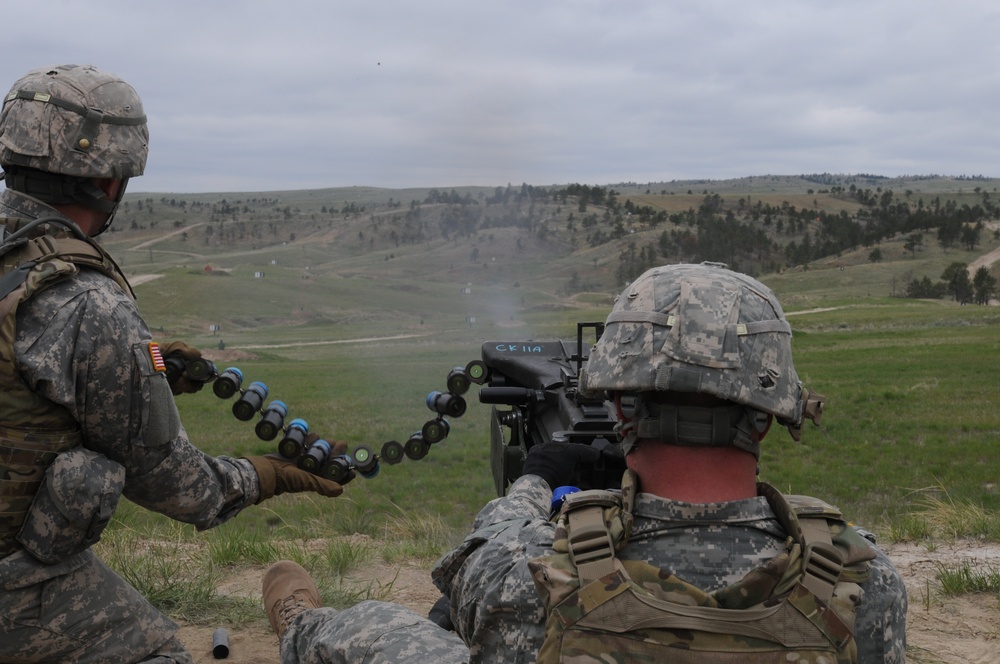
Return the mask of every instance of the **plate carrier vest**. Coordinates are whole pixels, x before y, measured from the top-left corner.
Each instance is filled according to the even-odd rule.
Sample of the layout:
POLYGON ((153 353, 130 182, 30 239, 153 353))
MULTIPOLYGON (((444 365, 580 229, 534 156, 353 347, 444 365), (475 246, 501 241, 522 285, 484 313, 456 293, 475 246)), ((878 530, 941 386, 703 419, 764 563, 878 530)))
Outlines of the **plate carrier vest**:
POLYGON ((718 662, 727 664, 850 663, 858 659, 853 633, 856 608, 862 593, 859 585, 870 576, 869 562, 876 554, 867 541, 843 521, 839 511, 821 500, 803 496, 784 496, 768 484, 758 483, 758 495, 765 496, 788 536, 785 551, 728 587, 708 593, 649 563, 616 558, 616 552, 627 544, 631 528, 636 479, 630 470, 623 480, 622 493, 594 490, 570 494, 562 507, 554 537, 555 554, 534 559, 529 564, 547 611, 546 633, 537 663, 603 664, 609 662, 663 662, 687 664, 718 662))
MULTIPOLYGON (((44 234, 31 238, 5 239, 0 246, 0 384, 0 486, 0 558, 21 548, 16 538, 46 471, 57 455, 81 444, 79 425, 67 410, 32 391, 16 371, 14 345, 17 307, 41 290, 78 273, 81 267, 95 269, 109 276, 134 298, 134 294, 119 267, 100 246, 80 233, 72 237, 44 234)), ((5 232, 35 221, 20 219, 0 219, 0 232, 5 232)), ((62 218, 52 218, 62 223, 62 218)))

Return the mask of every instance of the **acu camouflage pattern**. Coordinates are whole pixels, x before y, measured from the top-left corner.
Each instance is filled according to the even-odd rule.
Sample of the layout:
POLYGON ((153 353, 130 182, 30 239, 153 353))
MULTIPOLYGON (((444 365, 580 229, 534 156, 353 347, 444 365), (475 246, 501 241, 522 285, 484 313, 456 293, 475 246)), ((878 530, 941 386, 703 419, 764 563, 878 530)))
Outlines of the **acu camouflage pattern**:
POLYGON ((35 496, 17 539, 35 558, 47 564, 53 564, 85 550, 97 542, 113 515, 125 483, 125 472, 122 466, 104 456, 81 447, 77 447, 57 456, 47 469, 41 486, 35 496))
MULTIPOLYGON (((111 487, 119 465, 125 470, 123 494, 136 504, 203 529, 221 524, 258 499, 258 477, 247 460, 207 456, 189 443, 164 375, 154 369, 148 351, 150 333, 125 288, 91 265, 34 292, 0 321, 0 369, 6 377, 0 383, 0 404, 14 403, 31 391, 46 408, 11 426, 3 420, 4 446, 43 452, 49 456, 25 462, 41 469, 67 447, 83 448, 102 460, 112 477, 102 478, 100 487, 111 487)), ((16 550, 0 557, 0 661, 88 662, 96 664, 192 662, 191 656, 174 636, 178 627, 98 559, 89 548, 47 565, 17 543, 16 550)), ((54 209, 15 191, 0 192, 0 218, 36 219, 56 214, 54 209)), ((64 492, 77 514, 100 515, 113 508, 101 489, 88 499, 64 492)), ((58 548, 61 537, 51 529, 52 520, 42 519, 32 527, 30 538, 58 548)), ((68 541, 81 535, 65 532, 68 541)))
POLYGON ((670 391, 708 394, 774 415, 796 435, 806 414, 817 422, 821 405, 813 402, 807 413, 808 397, 796 373, 791 354, 791 330, 778 300, 770 290, 755 279, 711 263, 672 265, 649 269, 618 296, 601 339, 595 344, 580 380, 581 392, 592 394, 619 391, 632 393, 670 391))
POLYGON ((408 662, 419 662, 423 664, 461 664, 468 661, 468 648, 455 634, 444 630, 425 618, 404 607, 376 601, 364 601, 342 612, 327 608, 304 611, 291 625, 280 643, 281 664, 398 664, 408 662))
POLYGON ((782 552, 731 585, 707 592, 679 578, 674 572, 639 560, 616 559, 614 551, 623 547, 631 530, 631 513, 636 483, 630 472, 625 475, 620 496, 605 491, 589 491, 571 495, 565 503, 555 530, 554 555, 535 559, 529 565, 548 608, 547 634, 537 661, 588 664, 666 661, 691 664, 717 661, 820 664, 857 662, 857 651, 852 632, 862 584, 870 576, 867 562, 877 555, 864 540, 841 522, 839 511, 816 499, 794 496, 795 507, 767 484, 759 487, 787 531, 799 536, 789 536, 782 552), (818 539, 837 543, 836 560, 840 579, 833 585, 832 569, 822 569, 819 586, 804 571, 813 532, 799 524, 814 519, 823 532, 818 539))
POLYGON ((80 177, 126 179, 143 174, 148 152, 148 130, 141 100, 133 88, 117 76, 91 66, 63 65, 32 70, 14 83, 5 99, 0 117, 0 164, 22 166, 48 172, 80 177))

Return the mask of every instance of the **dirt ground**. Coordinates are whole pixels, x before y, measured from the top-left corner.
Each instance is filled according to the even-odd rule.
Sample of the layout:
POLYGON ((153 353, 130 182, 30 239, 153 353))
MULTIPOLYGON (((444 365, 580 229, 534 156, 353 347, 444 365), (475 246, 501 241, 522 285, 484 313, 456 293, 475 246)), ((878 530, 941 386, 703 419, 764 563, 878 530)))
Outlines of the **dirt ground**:
MULTIPOLYGON (((905 579, 909 596, 908 629, 909 661, 919 664, 986 664, 1000 661, 1000 603, 995 595, 983 594, 950 598, 942 595, 935 581, 936 572, 942 563, 950 566, 964 562, 995 569, 1000 568, 1000 544, 963 541, 931 548, 914 544, 894 544, 884 547, 905 579)), ((405 564, 376 569, 377 576, 387 583, 393 579, 391 599, 425 616, 438 596, 438 592, 430 582, 428 569, 417 565, 405 564)), ((228 629, 230 651, 228 660, 242 664, 273 664, 279 661, 277 639, 264 622, 254 628, 228 629)), ((181 629, 181 638, 192 652, 197 664, 219 661, 212 655, 212 639, 215 626, 205 627, 186 625, 181 629)), ((255 569, 226 582, 221 591, 259 596, 263 569, 255 569)))
MULTIPOLYGON (((265 620, 260 625, 248 628, 232 629, 225 625, 203 627, 182 624, 180 637, 192 653, 196 664, 202 664, 219 661, 212 654, 214 630, 218 627, 226 627, 229 639, 229 660, 241 664, 276 664, 279 660, 277 639, 265 620)), ((408 607, 422 615, 426 615, 440 594, 431 582, 428 567, 414 564, 397 564, 392 566, 380 565, 366 567, 364 579, 359 575, 357 581, 361 587, 366 587, 370 578, 378 578, 382 584, 391 584, 390 600, 408 607)), ((220 588, 220 592, 260 597, 264 567, 246 572, 242 577, 227 580, 220 588)), ((261 617, 265 615, 261 604, 261 617)))

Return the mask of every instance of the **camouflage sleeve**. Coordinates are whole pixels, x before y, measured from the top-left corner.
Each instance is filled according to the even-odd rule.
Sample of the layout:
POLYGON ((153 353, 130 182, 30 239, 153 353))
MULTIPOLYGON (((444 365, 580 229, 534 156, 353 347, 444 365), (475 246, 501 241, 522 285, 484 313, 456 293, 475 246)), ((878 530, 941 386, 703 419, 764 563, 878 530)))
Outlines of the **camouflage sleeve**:
POLYGON ((544 637, 545 612, 526 562, 532 558, 551 552, 554 524, 547 519, 552 492, 544 481, 534 476, 523 476, 513 484, 507 496, 493 500, 480 512, 475 521, 475 529, 458 548, 445 556, 435 565, 432 576, 438 588, 450 598, 455 629, 470 648, 471 660, 479 662, 534 662, 544 637))
POLYGON ((533 475, 524 475, 511 486, 507 495, 490 501, 479 513, 474 520, 473 529, 475 530, 513 519, 548 519, 552 497, 552 491, 543 479, 533 475))
POLYGON ((904 664, 906 660, 906 641, 905 626, 908 603, 906 591, 901 575, 884 553, 876 547, 877 557, 871 563, 872 577, 861 586, 864 592, 856 618, 856 640, 860 664, 904 664))
POLYGON ((132 302, 106 276, 84 270, 76 277, 41 292, 18 309, 16 353, 19 371, 33 390, 67 409, 80 424, 85 446, 123 465, 126 471, 125 495, 140 505, 201 528, 216 526, 256 500, 260 488, 256 474, 248 463, 223 457, 214 458, 199 451, 188 441, 163 373, 156 370, 149 355, 150 332, 132 302))

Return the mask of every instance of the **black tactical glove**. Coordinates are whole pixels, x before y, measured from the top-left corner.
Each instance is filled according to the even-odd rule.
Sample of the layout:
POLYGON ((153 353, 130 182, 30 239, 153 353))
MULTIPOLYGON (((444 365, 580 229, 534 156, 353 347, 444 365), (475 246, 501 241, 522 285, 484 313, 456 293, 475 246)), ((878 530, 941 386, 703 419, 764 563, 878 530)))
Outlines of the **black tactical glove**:
MULTIPOLYGON (((172 341, 159 345, 161 354, 166 362, 168 355, 177 355, 186 363, 201 358, 202 354, 199 350, 180 341, 172 341)), ((182 370, 169 384, 171 391, 175 396, 184 393, 194 393, 202 389, 205 383, 192 380, 182 370)), ((172 374, 168 373, 168 377, 172 374)))
POLYGON ((595 463, 601 456, 601 450, 586 444, 563 442, 552 442, 534 446, 530 449, 524 462, 522 470, 523 474, 535 475, 544 479, 553 490, 561 486, 569 485, 573 480, 577 467, 582 464, 589 463, 595 463))
MULTIPOLYGON (((256 469, 260 484, 258 504, 274 496, 284 493, 291 493, 311 491, 327 497, 336 497, 343 493, 343 485, 299 468, 295 462, 275 454, 261 456, 245 457, 256 469)), ((345 443, 330 441, 335 455, 343 454, 348 447, 345 443)), ((317 440, 318 436, 313 435, 312 442, 317 440)))

